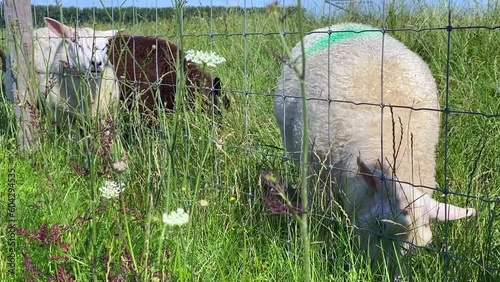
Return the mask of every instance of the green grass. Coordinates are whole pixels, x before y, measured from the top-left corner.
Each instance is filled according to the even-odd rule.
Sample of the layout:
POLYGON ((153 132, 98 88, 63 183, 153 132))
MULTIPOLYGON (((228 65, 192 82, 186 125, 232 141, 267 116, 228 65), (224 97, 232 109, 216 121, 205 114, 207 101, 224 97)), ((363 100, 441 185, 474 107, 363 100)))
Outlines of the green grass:
MULTIPOLYGON (((97 175, 106 161, 118 161, 122 156, 115 151, 106 159, 87 151, 82 142, 75 142, 44 123, 44 134, 37 151, 25 157, 16 150, 12 106, 4 101, 0 104, 0 123, 0 171, 1 211, 6 210, 8 170, 14 167, 16 183, 16 227, 35 233, 43 226, 59 225, 60 239, 52 237, 44 244, 17 234, 15 243, 17 282, 28 272, 22 256, 29 257, 39 272, 38 281, 46 281, 49 276, 57 276, 59 264, 77 281, 89 281, 93 268, 96 281, 106 281, 123 273, 125 281, 152 281, 153 276, 163 275, 162 281, 302 281, 302 253, 298 227, 290 216, 265 216, 261 198, 264 189, 259 179, 262 171, 269 170, 286 176, 292 184, 299 182, 297 168, 282 161, 283 147, 273 113, 273 93, 282 65, 273 54, 283 52, 279 36, 275 34, 282 26, 273 14, 247 13, 246 18, 229 10, 224 17, 214 18, 211 27, 209 18, 193 17, 184 21, 184 32, 189 35, 217 33, 213 38, 190 36, 183 37, 183 49, 214 50, 228 61, 215 69, 231 99, 231 107, 216 124, 210 117, 197 112, 178 111, 175 115, 163 117, 160 130, 144 129, 126 141, 128 169, 122 173, 110 171, 104 177, 97 175), (121 198, 103 203, 98 190, 105 177, 127 184, 121 198), (190 214, 190 222, 184 226, 166 229, 161 220, 162 214, 183 206, 190 214), (81 175, 69 166, 72 162, 84 167, 90 163, 90 175, 81 175), (205 207, 198 203, 203 199, 210 204, 205 207), (70 244, 67 252, 62 243, 70 244), (66 257, 58 260, 50 256, 66 257)), ((413 281, 498 281, 500 265, 500 220, 498 216, 500 195, 500 123, 498 117, 452 113, 449 117, 447 147, 447 181, 451 192, 470 194, 474 199, 453 195, 448 198, 453 204, 474 206, 478 213, 475 218, 444 224, 433 223, 434 238, 428 249, 402 258, 413 281), (446 259, 441 252, 446 242, 452 256, 446 259)), ((500 113, 500 34, 498 30, 465 29, 452 31, 448 103, 451 110, 495 114, 500 113)), ((372 271, 364 258, 353 251, 351 232, 343 215, 334 207, 326 210, 315 209, 311 218, 312 272, 314 281, 358 281, 387 280, 382 271, 372 271)), ((424 58, 431 68, 438 84, 442 108, 446 97, 447 33, 443 30, 417 32, 397 31, 391 33, 424 58)), ((412 28, 443 27, 447 25, 447 12, 423 6, 415 12, 391 8, 386 19, 389 28, 412 28)), ((498 25, 500 9, 471 12, 464 16, 458 10, 452 17, 452 26, 498 25)), ((6 224, 2 224, 0 231, 0 281, 8 281, 7 236, 6 224)), ((334 19, 336 23, 348 20, 380 26, 382 19, 376 16, 346 15, 334 19)), ((158 34, 175 40, 175 20, 158 20, 158 34)), ((155 35, 152 23, 141 23, 135 26, 123 26, 128 33, 155 35)), ((437 182, 444 187, 444 141, 443 137, 438 152, 437 182)), ((307 31, 328 25, 329 20, 309 18, 304 24, 307 31)), ((294 14, 287 17, 286 31, 297 32, 294 14)), ((292 46, 299 40, 298 35, 286 35, 285 40, 292 46)), ((126 124, 120 124, 117 136, 130 129, 126 124)), ((92 135, 97 136, 96 128, 89 128, 92 135)), ((111 28, 98 24, 99 29, 111 28)))

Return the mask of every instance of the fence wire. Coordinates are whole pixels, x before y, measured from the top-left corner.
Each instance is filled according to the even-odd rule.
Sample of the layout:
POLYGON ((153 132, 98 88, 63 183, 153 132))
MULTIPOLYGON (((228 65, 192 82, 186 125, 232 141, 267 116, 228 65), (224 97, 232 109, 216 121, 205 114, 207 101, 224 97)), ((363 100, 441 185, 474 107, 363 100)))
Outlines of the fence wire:
MULTIPOLYGON (((241 131, 230 131, 231 134, 243 136, 241 143, 233 143, 222 140, 217 129, 219 122, 213 113, 210 117, 212 128, 209 136, 192 136, 188 131, 181 137, 186 145, 190 142, 204 143, 214 148, 212 157, 215 162, 211 166, 215 178, 211 184, 219 190, 231 189, 222 175, 223 167, 228 160, 223 156, 229 154, 245 154, 245 163, 240 165, 247 171, 239 174, 247 178, 239 182, 246 185, 240 193, 247 196, 249 213, 258 213, 262 211, 253 209, 260 196, 257 188, 255 170, 280 169, 286 183, 294 183, 297 178, 290 156, 286 154, 277 130, 264 131, 260 133, 254 131, 260 128, 277 128, 277 124, 262 124, 270 120, 254 114, 262 114, 263 111, 256 111, 255 107, 271 103, 276 97, 273 87, 256 85, 251 79, 259 75, 254 70, 256 56, 251 56, 254 51, 256 41, 282 36, 296 39, 299 33, 289 21, 290 10, 287 6, 291 1, 277 1, 276 5, 281 17, 280 24, 266 30, 256 30, 251 26, 255 20, 254 7, 249 7, 247 1, 242 1, 243 30, 222 31, 215 25, 220 19, 231 15, 231 7, 216 7, 210 4, 198 17, 208 16, 208 33, 198 33, 190 31, 186 26, 183 34, 176 34, 170 27, 166 33, 161 25, 163 20, 159 15, 159 7, 154 8, 154 22, 143 21, 137 7, 133 6, 133 22, 101 23, 105 20, 96 16, 100 4, 97 0, 92 15, 95 26, 110 26, 117 28, 124 24, 131 24, 131 32, 136 27, 147 25, 148 35, 158 38, 173 39, 184 41, 209 40, 203 44, 211 51, 220 50, 224 40, 235 38, 242 41, 241 48, 237 53, 238 58, 226 58, 228 62, 220 72, 234 74, 229 68, 235 68, 242 73, 226 78, 223 82, 223 92, 230 97, 233 105, 227 111, 229 117, 238 118, 243 125, 241 131), (269 139, 257 140, 269 132, 274 132, 273 140, 280 140, 279 144, 268 143, 269 139), (230 60, 237 61, 238 65, 230 60)), ((500 159, 499 148, 485 148, 487 136, 482 137, 475 145, 478 149, 476 157, 471 159, 473 168, 469 171, 467 187, 450 187, 450 181, 453 177, 450 172, 450 166, 456 165, 450 161, 450 139, 458 137, 450 136, 450 131, 455 130, 449 120, 454 117, 476 117, 492 121, 490 131, 493 137, 499 137, 500 109, 494 106, 488 111, 461 108, 453 105, 451 94, 456 88, 450 80, 452 71, 454 46, 453 35, 458 32, 477 31, 492 33, 500 33, 500 22, 465 25, 455 24, 452 1, 447 2, 447 17, 445 26, 428 26, 424 23, 419 27, 397 27, 388 22, 388 14, 393 12, 390 4, 382 0, 380 13, 371 13, 363 19, 371 20, 377 23, 374 30, 362 30, 357 33, 376 32, 393 36, 413 36, 421 33, 436 32, 446 32, 446 68, 437 70, 433 68, 433 75, 437 72, 444 74, 444 87, 438 91, 444 95, 440 108, 414 107, 403 105, 393 105, 384 103, 384 78, 383 73, 384 52, 382 52, 381 89, 380 103, 370 103, 329 98, 325 99, 310 98, 306 101, 330 104, 345 104, 359 106, 377 107, 381 109, 381 118, 388 113, 387 109, 410 109, 414 111, 431 111, 441 113, 442 118, 442 185, 433 187, 396 180, 389 180, 413 185, 414 187, 431 189, 443 194, 440 200, 446 203, 451 195, 469 202, 474 201, 476 206, 486 207, 479 211, 477 216, 489 216, 488 225, 481 228, 492 232, 494 222, 498 223, 497 209, 488 210, 487 206, 500 204, 498 192, 481 194, 478 187, 474 192, 474 176, 480 166, 480 159, 486 151, 492 151, 494 156, 500 159)), ((460 261, 499 275, 500 267, 498 259, 492 263, 469 257, 467 253, 455 253, 449 250, 450 246, 461 242, 450 242, 450 233, 454 227, 447 220, 444 224, 443 234, 438 234, 439 230, 434 231, 434 235, 443 239, 443 249, 436 249, 429 246, 419 248, 441 255, 444 260, 444 275, 446 280, 454 280, 450 275, 450 263, 460 261)), ((374 6, 374 1, 325 1, 322 15, 309 15, 312 23, 308 23, 316 28, 334 24, 339 19, 350 19, 363 16, 363 9, 353 9, 347 2, 374 6)), ((317 217, 332 223, 345 224, 339 217, 335 205, 330 202, 327 209, 330 214, 317 210, 309 211, 312 217, 317 217)), ((324 166, 327 171, 343 171, 356 175, 357 171, 347 171, 340 167, 336 167, 329 158, 326 163, 310 163, 324 166)), ((279 61, 275 54, 284 52, 283 46, 272 46, 273 50, 261 56, 270 56, 269 60, 279 61)), ((169 133, 160 128, 150 128, 146 130, 157 136, 164 136, 169 133)), ((81 21, 77 8, 75 15, 71 15, 79 25, 92 27, 92 23, 81 21)), ((288 219, 288 242, 292 242, 294 234, 291 230, 294 220, 288 219)), ((52 1, 47 1, 45 15, 58 19, 61 14, 49 14, 52 1)), ((119 5, 109 7, 113 20, 120 12, 119 5)), ((500 83, 496 77, 496 89, 492 99, 500 99, 500 83)), ((302 99, 299 95, 290 94, 282 98, 287 99, 302 99)), ((263 77, 261 81, 269 80, 275 85, 277 77, 263 77)), ((32 11, 36 20, 41 17, 39 8, 32 11)), ((492 60, 500 60, 500 53, 490 54, 492 60)), ((274 116, 271 107, 266 107, 268 116, 274 116)), ((390 142, 390 140, 380 140, 383 153, 383 142, 390 142)), ((265 12, 273 8, 269 6, 261 10, 265 12)), ((162 76, 157 67, 157 79, 162 76)), ((334 130, 328 125, 328 134, 334 130)), ((34 21, 36 26, 41 26, 41 22, 34 21)), ((290 47, 297 42, 290 40, 290 47)), ((499 167, 492 167, 494 174, 499 167)), ((320 32, 306 32, 307 35, 320 32)), ((63 17, 68 17, 62 9, 63 17)), ((477 225, 484 221, 476 220, 477 225)), ((225 126, 234 124, 225 122, 225 126)), ((188 176, 191 180, 197 176, 188 176)), ((210 73, 215 77, 215 70, 210 73)), ((125 125, 133 128, 134 124, 125 125)), ((226 48, 237 48, 235 45, 226 48)), ((328 30, 324 34, 332 34, 328 30)), ((188 151, 184 155, 189 158, 188 151)), ((470 236, 465 230, 463 234, 470 236)), ((493 190, 499 187, 489 187, 493 190)), ((429 65, 433 62, 426 60, 429 65)), ((476 67, 471 63, 470 68, 476 67)))

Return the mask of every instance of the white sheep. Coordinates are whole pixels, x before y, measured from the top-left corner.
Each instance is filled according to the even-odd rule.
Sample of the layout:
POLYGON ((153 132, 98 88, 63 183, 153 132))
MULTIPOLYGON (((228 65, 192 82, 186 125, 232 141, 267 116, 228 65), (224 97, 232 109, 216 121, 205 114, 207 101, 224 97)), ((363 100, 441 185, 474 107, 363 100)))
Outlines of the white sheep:
POLYGON ((64 122, 68 118, 73 120, 76 113, 88 114, 92 117, 99 115, 105 115, 115 110, 119 99, 119 87, 113 66, 108 61, 107 52, 109 40, 117 31, 113 30, 99 31, 88 28, 72 28, 50 18, 44 18, 46 27, 34 30, 34 67, 38 80, 39 91, 45 96, 45 104, 52 108, 53 112, 57 119, 64 122))
MULTIPOLYGON (((304 38, 306 59, 305 88, 307 100, 307 117, 309 129, 310 155, 313 162, 332 166, 331 179, 319 174, 327 183, 332 180, 333 189, 343 202, 343 207, 354 224, 362 249, 369 251, 372 259, 380 259, 380 246, 385 252, 395 242, 405 241, 404 246, 426 246, 432 237, 429 220, 454 220, 475 214, 474 208, 462 208, 438 202, 431 197, 433 190, 420 186, 435 187, 435 149, 439 138, 440 116, 437 87, 428 67, 421 58, 395 39, 370 26, 348 23, 315 30, 304 38), (411 110, 427 108, 432 110, 411 110)), ((277 86, 275 101, 275 113, 287 153, 298 162, 300 158, 303 123, 302 118, 302 103, 299 79, 291 66, 301 67, 301 48, 299 43, 291 51, 290 64, 285 65, 277 86)), ((318 174, 322 165, 315 165, 318 174)))

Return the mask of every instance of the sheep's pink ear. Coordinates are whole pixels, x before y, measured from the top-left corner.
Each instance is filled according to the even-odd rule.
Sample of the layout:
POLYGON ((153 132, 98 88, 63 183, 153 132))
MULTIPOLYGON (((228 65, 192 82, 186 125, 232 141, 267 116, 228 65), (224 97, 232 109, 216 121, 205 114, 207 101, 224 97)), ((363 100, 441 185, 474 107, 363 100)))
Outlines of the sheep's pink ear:
POLYGON ((476 210, 473 208, 463 208, 455 206, 450 204, 446 204, 438 202, 431 198, 431 200, 426 200, 426 207, 429 211, 429 218, 442 221, 451 220, 455 220, 474 215, 476 210), (447 208, 447 213, 446 211, 447 208))
POLYGON ((73 40, 74 36, 74 29, 65 25, 54 19, 48 17, 44 17, 44 21, 46 25, 48 28, 59 36, 67 38, 73 40))
POLYGON ((379 171, 375 169, 375 171, 371 171, 366 164, 362 161, 361 160, 359 156, 358 155, 357 161, 359 169, 359 173, 362 177, 365 182, 376 191, 378 192, 379 191, 380 181, 380 175, 377 175, 379 171))

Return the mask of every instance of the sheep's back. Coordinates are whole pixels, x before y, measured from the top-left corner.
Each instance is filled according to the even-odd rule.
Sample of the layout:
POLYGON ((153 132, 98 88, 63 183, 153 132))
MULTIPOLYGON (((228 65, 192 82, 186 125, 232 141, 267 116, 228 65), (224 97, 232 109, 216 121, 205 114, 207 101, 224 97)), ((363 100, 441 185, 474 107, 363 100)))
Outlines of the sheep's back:
MULTIPOLYGON (((128 102, 132 108, 133 101, 137 100, 139 109, 142 112, 155 109, 155 98, 154 94, 159 86, 160 93, 175 93, 175 85, 176 81, 174 56, 177 52, 177 48, 175 44, 170 44, 164 40, 152 37, 119 35, 113 38, 111 41, 108 55, 115 69, 116 74, 120 82, 121 94, 120 99, 128 102), (140 97, 136 97, 137 93, 141 93, 140 97)), ((163 106, 168 109, 173 109, 174 104, 172 95, 162 95, 163 106)))
MULTIPOLYGON (((306 92, 308 104, 309 138, 313 144, 315 153, 322 158, 330 157, 333 164, 353 172, 357 171, 356 157, 360 154, 364 161, 374 165, 384 158, 385 165, 392 165, 396 154, 396 172, 399 179, 417 184, 434 186, 435 159, 434 155, 439 133, 439 114, 435 111, 413 111, 409 108, 420 108, 439 109, 436 85, 428 67, 419 56, 410 51, 401 43, 389 36, 380 33, 366 32, 344 37, 339 40, 328 43, 328 34, 312 34, 305 37, 306 63, 306 92), (319 41, 323 41, 321 48, 315 48, 319 41), (393 106, 392 113, 389 105, 393 106), (381 108, 382 101, 385 106, 381 108)), ((290 67, 285 66, 278 88, 276 102, 277 117, 283 115, 283 104, 291 117, 286 117, 286 125, 282 127, 283 134, 290 140, 284 142, 288 150, 300 152, 301 122, 300 84, 290 67), (292 95, 300 98, 287 98, 284 103, 280 95, 292 95)), ((296 45, 292 51, 292 60, 300 57, 300 44, 296 45)), ((331 30, 344 30, 345 25, 331 26, 331 30)), ((357 29, 364 28, 374 30, 374 28, 351 24, 357 29)), ((301 60, 296 60, 299 66, 301 60)))
POLYGON ((121 99, 127 102, 129 109, 134 109, 137 105, 139 112, 149 114, 154 113, 158 99, 157 93, 159 93, 163 109, 170 111, 174 109, 177 78, 176 72, 177 66, 177 56, 182 59, 179 66, 183 67, 186 78, 186 86, 188 91, 187 100, 190 105, 194 104, 195 97, 194 92, 202 93, 205 98, 210 96, 213 80, 210 74, 202 70, 192 63, 185 60, 184 55, 175 43, 160 38, 144 36, 119 35, 115 37, 110 44, 109 56, 115 68, 117 76, 120 81, 121 99), (138 99, 139 103, 133 103, 138 99))

